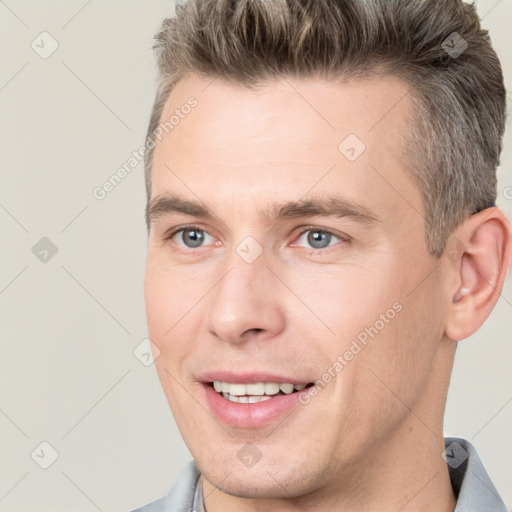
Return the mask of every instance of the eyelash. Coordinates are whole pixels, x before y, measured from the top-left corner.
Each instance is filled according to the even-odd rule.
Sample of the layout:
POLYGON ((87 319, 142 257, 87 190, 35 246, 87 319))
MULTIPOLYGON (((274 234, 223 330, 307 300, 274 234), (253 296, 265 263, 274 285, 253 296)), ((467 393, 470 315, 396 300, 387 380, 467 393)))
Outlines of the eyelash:
POLYGON ((331 251, 335 246, 343 242, 348 243, 352 240, 348 235, 341 234, 326 229, 315 226, 308 226, 304 228, 296 235, 295 240, 299 239, 306 233, 311 232, 315 232, 327 234, 333 236, 341 241, 335 244, 319 249, 311 247, 302 247, 302 248, 310 251, 310 255, 314 253, 316 255, 331 251))
POLYGON ((189 230, 193 230, 200 231, 210 234, 207 231, 199 226, 195 225, 186 225, 172 230, 165 235, 164 240, 168 241, 168 240, 172 239, 176 234, 189 230))
MULTIPOLYGON (((295 236, 295 240, 298 240, 301 236, 310 231, 328 234, 338 238, 342 242, 349 243, 352 239, 348 235, 338 234, 332 231, 314 226, 306 226, 295 236)), ((202 231, 209 234, 211 236, 209 232, 196 225, 189 225, 187 226, 182 226, 173 230, 166 235, 164 239, 165 241, 169 241, 177 234, 189 230, 195 230, 202 231)), ((315 254, 321 254, 330 250, 337 244, 324 248, 318 249, 311 247, 307 248, 303 246, 303 249, 308 249, 315 254)), ((194 250, 192 247, 185 250, 194 250)), ((199 250, 202 246, 198 248, 199 250)))

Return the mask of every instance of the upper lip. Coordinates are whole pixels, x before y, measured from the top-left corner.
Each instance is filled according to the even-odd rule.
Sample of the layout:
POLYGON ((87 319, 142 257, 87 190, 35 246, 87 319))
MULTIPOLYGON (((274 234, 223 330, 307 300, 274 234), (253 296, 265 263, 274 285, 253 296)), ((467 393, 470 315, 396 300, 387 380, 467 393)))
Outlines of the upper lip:
POLYGON ((199 381, 207 383, 217 381, 223 382, 244 384, 251 383, 268 383, 272 382, 279 383, 304 384, 308 384, 313 381, 300 379, 288 376, 284 376, 266 372, 259 372, 235 373, 228 371, 208 371, 198 376, 199 381))

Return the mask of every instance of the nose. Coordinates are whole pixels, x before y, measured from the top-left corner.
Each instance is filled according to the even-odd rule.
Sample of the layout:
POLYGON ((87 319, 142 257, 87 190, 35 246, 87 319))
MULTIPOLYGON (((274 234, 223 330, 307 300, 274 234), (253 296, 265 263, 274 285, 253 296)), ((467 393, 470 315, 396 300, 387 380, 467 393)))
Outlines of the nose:
POLYGON ((264 253, 255 262, 247 263, 234 250, 232 256, 225 263, 225 273, 209 295, 209 303, 206 313, 206 321, 209 332, 218 339, 232 343, 242 343, 252 339, 260 339, 271 338, 278 335, 284 328, 285 324, 284 304, 280 299, 279 289, 275 276, 267 266, 264 253))

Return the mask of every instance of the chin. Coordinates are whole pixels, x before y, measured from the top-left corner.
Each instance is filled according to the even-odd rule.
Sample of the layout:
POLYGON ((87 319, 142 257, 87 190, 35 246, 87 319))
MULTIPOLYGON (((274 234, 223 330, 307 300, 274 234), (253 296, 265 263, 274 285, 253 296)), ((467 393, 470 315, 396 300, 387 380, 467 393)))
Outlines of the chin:
POLYGON ((204 478, 224 493, 232 496, 250 499, 289 499, 307 494, 325 485, 325 478, 321 477, 309 467, 307 473, 302 469, 298 470, 285 460, 282 467, 271 464, 263 464, 261 460, 255 467, 245 469, 232 468, 227 465, 222 465, 223 470, 204 468, 197 464, 204 478))

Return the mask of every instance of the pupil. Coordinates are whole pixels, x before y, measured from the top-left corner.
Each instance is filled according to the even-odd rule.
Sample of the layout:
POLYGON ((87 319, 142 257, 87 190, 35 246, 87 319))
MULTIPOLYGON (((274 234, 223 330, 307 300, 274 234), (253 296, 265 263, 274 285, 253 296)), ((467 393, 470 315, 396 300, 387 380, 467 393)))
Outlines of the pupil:
POLYGON ((182 239, 185 244, 190 247, 199 247, 202 243, 204 239, 204 233, 203 231, 191 229, 192 230, 185 230, 182 235, 182 239))
POLYGON ((317 231, 311 231, 308 236, 308 242, 312 247, 317 248, 324 248, 329 246, 331 239, 331 235, 328 233, 317 231))

